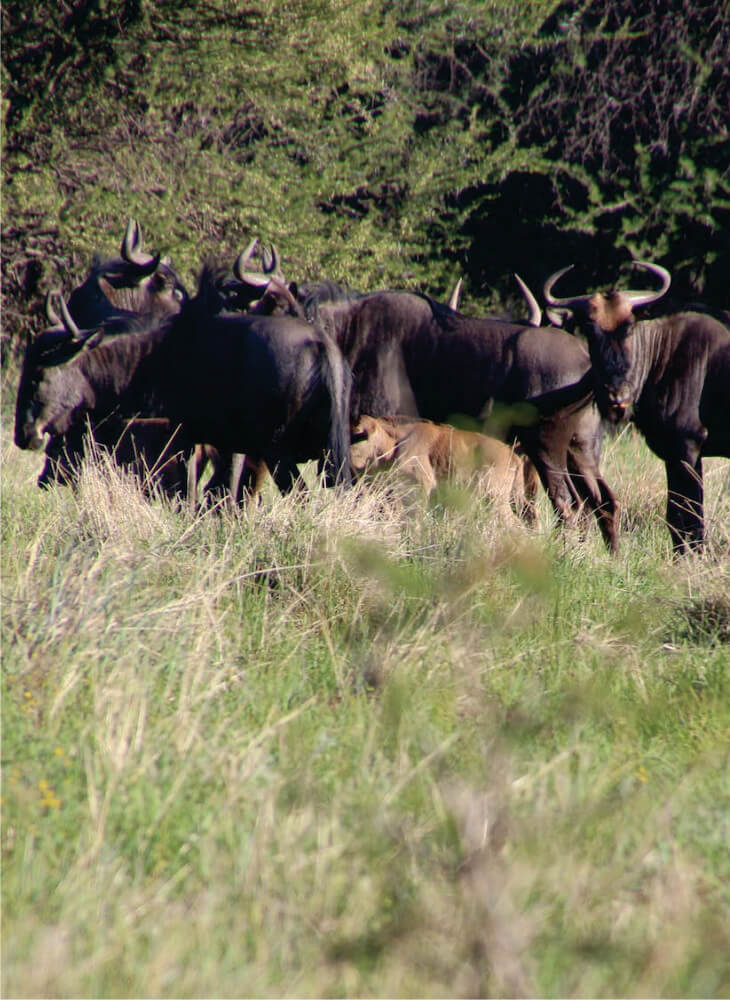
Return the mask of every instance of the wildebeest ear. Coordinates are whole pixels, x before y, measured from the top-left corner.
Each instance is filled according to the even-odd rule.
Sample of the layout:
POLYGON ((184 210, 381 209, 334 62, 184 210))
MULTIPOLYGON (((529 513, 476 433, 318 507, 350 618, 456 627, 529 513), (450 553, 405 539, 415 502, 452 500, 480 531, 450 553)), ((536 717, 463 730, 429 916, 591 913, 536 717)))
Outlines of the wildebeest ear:
POLYGON ((288 283, 288 289, 294 299, 298 299, 298 286, 295 280, 288 283))

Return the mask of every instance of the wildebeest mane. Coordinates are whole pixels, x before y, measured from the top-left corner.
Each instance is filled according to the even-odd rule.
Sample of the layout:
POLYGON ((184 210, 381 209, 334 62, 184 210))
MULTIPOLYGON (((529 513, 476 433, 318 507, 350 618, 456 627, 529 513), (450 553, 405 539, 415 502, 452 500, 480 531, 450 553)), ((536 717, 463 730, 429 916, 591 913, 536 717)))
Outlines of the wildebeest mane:
POLYGON ((66 349, 60 349, 55 358, 45 360, 45 367, 65 364, 76 367, 94 382, 102 381, 108 384, 113 384, 118 391, 131 382, 145 358, 166 336, 173 318, 160 322, 158 317, 141 315, 132 317, 113 318, 103 324, 86 339, 72 341, 66 349), (86 342, 92 337, 95 341, 90 345, 86 342))
POLYGON ((413 294, 427 302, 436 321, 442 324, 453 316, 454 310, 446 304, 434 299, 426 293, 414 289, 413 294))
POLYGON ((228 267, 209 255, 204 261, 198 279, 197 293, 182 307, 180 319, 183 324, 186 319, 208 315, 215 315, 226 310, 228 299, 226 284, 229 278, 228 267))
POLYGON ((307 318, 310 322, 315 322, 318 318, 319 308, 324 305, 352 302, 363 297, 363 293, 349 288, 330 280, 325 280, 319 283, 299 285, 298 298, 302 304, 307 318))

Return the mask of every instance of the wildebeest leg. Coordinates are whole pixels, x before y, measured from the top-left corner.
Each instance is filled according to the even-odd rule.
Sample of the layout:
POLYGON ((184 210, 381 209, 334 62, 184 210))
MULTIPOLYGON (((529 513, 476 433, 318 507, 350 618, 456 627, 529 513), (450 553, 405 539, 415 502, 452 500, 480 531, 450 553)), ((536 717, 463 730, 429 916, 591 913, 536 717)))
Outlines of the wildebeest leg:
POLYGON ((522 493, 522 509, 516 512, 528 523, 533 525, 537 517, 536 502, 539 485, 539 476, 536 467, 526 455, 522 457, 522 476, 523 480, 522 493))
POLYGON ((237 456, 240 461, 235 461, 232 472, 231 491, 238 505, 248 505, 254 502, 258 503, 261 499, 261 489, 268 473, 268 468, 264 460, 247 456, 237 456))
POLYGON ((214 505, 237 498, 238 484, 241 466, 245 461, 245 457, 236 453, 219 451, 216 447, 207 444, 195 446, 194 455, 188 467, 188 498, 197 508, 198 502, 198 489, 206 464, 210 462, 212 471, 203 491, 203 504, 214 505))
POLYGON ((565 465, 561 465, 555 461, 553 456, 541 449, 533 451, 524 445, 529 458, 532 462, 547 493, 554 510, 560 522, 564 524, 571 524, 575 518, 576 497, 565 465))
POLYGON ((613 554, 618 553, 618 534, 617 530, 618 504, 615 495, 600 474, 598 467, 585 456, 579 449, 571 449, 568 456, 568 464, 571 482, 588 509, 594 514, 605 543, 613 554))
POLYGON ((325 456, 320 457, 317 461, 317 468, 318 480, 323 481, 326 488, 332 488, 338 484, 338 475, 339 471, 332 462, 329 453, 325 456))
POLYGON ((576 511, 580 504, 580 498, 575 489, 568 472, 567 461, 568 450, 574 427, 569 421, 561 420, 559 414, 554 420, 541 422, 538 427, 520 429, 518 435, 522 451, 533 464, 544 487, 559 521, 563 524, 572 524, 575 520, 576 511))
POLYGON ((232 472, 234 461, 234 454, 230 452, 223 452, 206 447, 207 458, 212 462, 213 470, 204 490, 206 500, 218 501, 226 498, 229 494, 232 477, 232 472))
POLYGON ((668 495, 666 517, 675 553, 683 554, 688 550, 701 550, 704 542, 703 493, 702 463, 701 458, 697 457, 694 463, 676 459, 666 461, 668 495))
POLYGON ((77 481, 84 455, 84 440, 85 426, 73 427, 66 435, 53 437, 46 448, 44 466, 37 480, 37 485, 42 488, 48 488, 56 484, 73 485, 77 481))
POLYGON ((187 498, 193 509, 197 508, 198 500, 198 487, 202 473, 207 461, 203 445, 197 444, 188 459, 187 476, 187 498))

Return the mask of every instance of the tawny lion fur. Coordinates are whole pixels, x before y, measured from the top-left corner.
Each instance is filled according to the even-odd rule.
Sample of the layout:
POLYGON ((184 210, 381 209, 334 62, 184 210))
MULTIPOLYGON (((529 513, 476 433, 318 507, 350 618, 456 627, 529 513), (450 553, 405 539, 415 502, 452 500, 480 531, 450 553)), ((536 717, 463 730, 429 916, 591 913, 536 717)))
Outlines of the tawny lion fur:
POLYGON ((529 520, 535 519, 534 507, 538 484, 537 472, 531 462, 497 439, 481 434, 427 421, 406 422, 363 415, 352 428, 351 463, 356 476, 380 468, 394 467, 419 482, 429 497, 440 479, 475 484, 506 509, 511 505, 514 511, 529 520))

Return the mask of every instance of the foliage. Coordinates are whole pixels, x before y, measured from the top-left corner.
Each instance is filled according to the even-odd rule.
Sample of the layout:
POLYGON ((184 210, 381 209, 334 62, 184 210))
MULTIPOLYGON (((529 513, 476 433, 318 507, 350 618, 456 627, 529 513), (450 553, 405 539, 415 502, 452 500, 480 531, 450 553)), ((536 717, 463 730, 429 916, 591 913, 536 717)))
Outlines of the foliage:
POLYGON ((3 255, 6 339, 35 327, 40 295, 53 284, 67 288, 82 275, 94 250, 117 246, 127 216, 137 215, 153 244, 170 253, 190 280, 206 252, 234 255, 253 234, 278 241, 291 276, 300 280, 325 275, 357 287, 416 286, 443 295, 461 273, 467 276, 466 309, 504 309, 515 296, 512 271, 517 270, 536 288, 555 265, 577 261, 584 288, 615 280, 618 263, 632 255, 657 260, 674 271, 677 300, 703 297, 714 309, 727 306, 724 274, 728 271, 728 44, 730 21, 727 6, 683 0, 665 4, 496 0, 435 5, 419 0, 393 5, 367 0, 324 0, 188 3, 90 0, 29 6, 18 1, 3 5, 5 118, 3 255))

